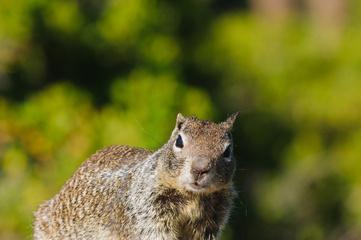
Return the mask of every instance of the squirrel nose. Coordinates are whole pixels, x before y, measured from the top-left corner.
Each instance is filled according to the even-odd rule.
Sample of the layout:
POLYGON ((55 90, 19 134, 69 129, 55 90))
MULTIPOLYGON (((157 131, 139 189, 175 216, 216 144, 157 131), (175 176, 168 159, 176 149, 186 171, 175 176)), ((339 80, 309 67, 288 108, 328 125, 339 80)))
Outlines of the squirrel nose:
POLYGON ((209 160, 205 159, 198 159, 192 163, 192 166, 191 171, 196 181, 201 181, 207 174, 210 170, 211 166, 210 168, 209 160))

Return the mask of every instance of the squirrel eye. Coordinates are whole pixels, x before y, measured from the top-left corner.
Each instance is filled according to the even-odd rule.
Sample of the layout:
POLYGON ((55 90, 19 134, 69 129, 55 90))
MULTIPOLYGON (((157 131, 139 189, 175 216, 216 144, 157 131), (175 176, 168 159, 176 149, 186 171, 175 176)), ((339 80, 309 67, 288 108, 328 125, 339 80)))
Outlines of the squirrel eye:
POLYGON ((227 132, 227 135, 228 139, 232 139, 232 134, 229 132, 227 132))
POLYGON ((230 158, 231 154, 231 146, 229 145, 223 153, 223 158, 230 158))
POLYGON ((179 148, 183 148, 184 144, 183 146, 183 140, 181 136, 182 135, 178 135, 177 139, 176 140, 175 146, 179 148))

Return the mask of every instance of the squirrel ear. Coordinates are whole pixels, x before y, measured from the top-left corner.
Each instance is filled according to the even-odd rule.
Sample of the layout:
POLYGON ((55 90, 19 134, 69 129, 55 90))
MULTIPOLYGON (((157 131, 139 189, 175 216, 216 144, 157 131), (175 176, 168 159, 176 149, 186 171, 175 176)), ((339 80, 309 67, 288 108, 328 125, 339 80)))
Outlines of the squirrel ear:
POLYGON ((234 113, 226 119, 227 120, 223 122, 222 121, 221 126, 224 128, 228 130, 230 130, 233 126, 234 123, 236 119, 239 114, 239 112, 236 112, 234 113))
POLYGON ((186 119, 181 113, 178 113, 177 115, 176 122, 176 126, 178 130, 180 130, 182 126, 186 119))

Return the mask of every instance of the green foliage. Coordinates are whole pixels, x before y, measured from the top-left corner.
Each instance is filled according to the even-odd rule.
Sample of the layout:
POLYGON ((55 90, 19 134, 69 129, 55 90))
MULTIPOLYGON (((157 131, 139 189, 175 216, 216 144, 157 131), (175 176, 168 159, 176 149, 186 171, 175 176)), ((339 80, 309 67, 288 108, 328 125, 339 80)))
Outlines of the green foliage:
POLYGON ((20 104, 11 104, 3 100, 1 105, 0 130, 1 141, 0 210, 2 214, 0 225, 2 237, 16 235, 22 236, 31 234, 30 224, 32 212, 40 202, 52 196, 71 175, 81 162, 97 149, 112 144, 126 144, 154 148, 166 140, 170 131, 174 124, 177 109, 190 113, 191 111, 205 117, 210 117, 211 112, 209 99, 202 91, 192 88, 187 88, 190 92, 185 92, 184 86, 167 76, 156 78, 146 73, 133 73, 124 82, 116 81, 112 91, 114 101, 99 110, 95 109, 92 105, 88 96, 78 89, 68 84, 59 84, 43 90, 20 104), (177 96, 184 96, 193 102, 199 100, 204 102, 199 106, 180 106, 176 101, 177 96))
MULTIPOLYGON (((240 14, 221 18, 213 24, 210 32, 211 40, 200 49, 199 63, 205 67, 213 66, 214 71, 224 80, 222 94, 228 94, 227 100, 245 111, 264 112, 274 116, 292 131, 292 137, 279 155, 279 167, 273 171, 261 173, 254 187, 255 207, 266 224, 285 225, 291 228, 297 239, 337 239, 342 236, 361 236, 360 227, 361 222, 359 206, 360 178, 360 146, 356 142, 360 143, 361 114, 359 110, 361 105, 360 83, 361 70, 357 66, 361 61, 358 40, 361 36, 361 32, 351 27, 346 29, 338 36, 328 38, 322 29, 318 29, 317 39, 311 27, 302 25, 298 22, 285 24, 272 28, 272 23, 265 23, 253 18, 246 18, 240 14), (208 56, 218 56, 217 60, 208 56)), ((273 233, 274 236, 281 236, 281 233, 273 233)))
POLYGON ((305 16, 277 22, 263 21, 254 14, 228 8, 219 1, 185 1, 177 2, 144 0, 122 1, 19 0, 13 1, 0 0, 0 120, 0 239, 22 239, 31 236, 32 213, 39 203, 54 195, 80 164, 96 150, 111 144, 128 144, 156 149, 167 139, 174 125, 176 113, 194 114, 202 118, 217 119, 233 111, 242 111, 234 133, 239 169, 235 177, 235 182, 240 193, 223 239, 359 239, 361 235, 361 114, 361 55, 360 4, 356 1, 349 1, 352 6, 345 26, 326 28, 318 26, 305 16), (224 6, 215 11, 216 4, 224 6))

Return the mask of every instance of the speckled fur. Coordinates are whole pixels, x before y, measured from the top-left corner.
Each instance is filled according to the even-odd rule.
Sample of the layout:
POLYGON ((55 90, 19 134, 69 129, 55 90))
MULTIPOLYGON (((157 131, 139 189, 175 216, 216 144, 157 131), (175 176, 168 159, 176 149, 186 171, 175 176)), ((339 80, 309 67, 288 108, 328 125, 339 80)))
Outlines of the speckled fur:
POLYGON ((217 239, 228 217, 234 193, 231 180, 235 166, 233 157, 231 163, 224 163, 221 158, 225 141, 231 141, 229 132, 235 119, 235 115, 231 116, 228 120, 220 124, 200 120, 194 117, 186 118, 179 114, 176 126, 168 142, 157 151, 153 153, 144 149, 125 146, 111 146, 97 152, 81 165, 71 179, 67 181, 59 193, 50 200, 40 205, 35 213, 34 232, 34 238, 38 240, 49 239, 176 239, 217 239), (190 158, 195 160, 194 156, 206 157, 214 170, 211 183, 208 189, 200 192, 187 190, 179 181, 190 158), (188 137, 189 147, 184 149, 183 155, 175 154, 172 149, 176 138, 180 132, 188 137))

